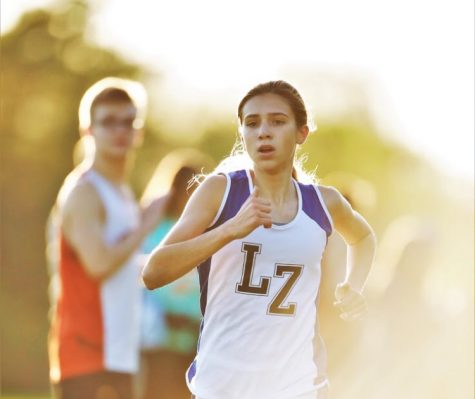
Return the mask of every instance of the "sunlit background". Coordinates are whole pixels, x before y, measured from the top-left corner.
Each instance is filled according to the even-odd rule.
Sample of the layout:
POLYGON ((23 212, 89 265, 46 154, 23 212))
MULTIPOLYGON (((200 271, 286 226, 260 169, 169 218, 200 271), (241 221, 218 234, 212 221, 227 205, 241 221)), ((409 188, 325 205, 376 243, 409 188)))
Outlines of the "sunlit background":
POLYGON ((243 94, 257 82, 283 78, 299 88, 319 128, 301 150, 308 155, 307 168, 316 170, 323 183, 337 186, 372 224, 379 238, 378 258, 367 288, 371 311, 365 319, 349 326, 338 319, 331 307, 331 292, 343 269, 342 244, 338 237, 331 238, 325 266, 321 315, 322 332, 328 344, 332 398, 374 399, 411 398, 417 399, 474 398, 474 182, 474 3, 468 0, 330 1, 307 0, 173 1, 166 2, 113 0, 81 1, 2 0, 1 5, 1 142, 1 221, 2 276, 1 281, 1 395, 49 396, 46 339, 48 328, 48 277, 44 253, 44 224, 62 180, 72 166, 72 151, 77 138, 77 105, 87 86, 109 74, 138 79, 144 83, 151 97, 146 140, 138 154, 131 182, 139 197, 159 160, 170 150, 183 146, 195 146, 219 162, 232 147, 236 130, 235 108, 243 94))

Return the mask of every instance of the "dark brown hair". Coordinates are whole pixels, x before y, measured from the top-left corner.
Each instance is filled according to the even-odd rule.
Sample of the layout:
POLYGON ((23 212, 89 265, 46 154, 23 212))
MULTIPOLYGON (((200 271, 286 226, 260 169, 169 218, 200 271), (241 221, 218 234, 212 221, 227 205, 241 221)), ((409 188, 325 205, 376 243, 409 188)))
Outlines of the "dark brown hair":
POLYGON ((194 176, 200 173, 200 169, 190 166, 182 166, 174 176, 171 187, 171 196, 167 203, 165 214, 170 217, 179 217, 183 211, 182 206, 187 203, 179 200, 184 196, 188 199, 197 186, 197 182, 193 180, 194 176))
POLYGON ((257 85, 246 94, 241 101, 238 107, 238 116, 240 124, 242 124, 243 113, 243 108, 247 102, 253 97, 270 93, 275 94, 285 99, 291 108, 294 115, 297 127, 299 128, 308 124, 307 111, 303 100, 298 91, 290 84, 282 80, 271 81, 257 85))

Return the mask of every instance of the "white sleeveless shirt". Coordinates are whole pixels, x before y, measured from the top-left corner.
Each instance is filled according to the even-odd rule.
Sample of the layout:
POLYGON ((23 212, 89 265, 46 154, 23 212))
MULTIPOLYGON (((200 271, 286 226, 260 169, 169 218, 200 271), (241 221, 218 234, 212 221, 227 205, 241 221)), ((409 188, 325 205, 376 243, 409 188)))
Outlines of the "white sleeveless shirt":
MULTIPOLYGON (((104 365, 106 370, 134 373, 138 370, 140 311, 141 301, 140 266, 138 252, 130 257, 116 272, 101 284, 100 291, 103 320, 104 346, 104 365)), ((139 221, 139 211, 132 193, 127 186, 120 188, 114 185, 97 172, 92 169, 85 173, 85 179, 93 184, 102 201, 106 214, 106 220, 104 226, 104 239, 107 244, 114 244, 131 230, 137 228, 139 221)))
MULTIPOLYGON (((272 399, 315 398, 318 388, 316 382, 318 371, 314 359, 314 338, 317 319, 316 298, 318 294, 321 274, 320 263, 327 239, 332 230, 331 219, 322 199, 318 187, 294 182, 298 197, 298 211, 293 220, 285 225, 273 225, 268 230, 261 226, 242 239, 232 241, 199 266, 201 289, 201 303, 203 318, 197 356, 187 372, 187 381, 190 389, 198 399, 272 399)), ((227 185, 220 209, 211 229, 216 227, 235 216, 252 191, 252 180, 248 171, 238 171, 226 175, 227 185)))

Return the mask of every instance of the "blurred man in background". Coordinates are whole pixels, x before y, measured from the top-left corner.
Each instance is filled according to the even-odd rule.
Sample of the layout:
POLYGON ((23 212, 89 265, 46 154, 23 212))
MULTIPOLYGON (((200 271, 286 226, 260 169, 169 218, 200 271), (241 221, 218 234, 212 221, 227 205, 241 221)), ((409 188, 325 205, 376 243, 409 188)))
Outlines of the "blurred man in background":
POLYGON ((143 240, 155 227, 162 215, 166 201, 164 197, 154 200, 144 209, 140 210, 126 179, 133 151, 141 142, 146 95, 141 84, 123 79, 107 78, 96 83, 86 92, 81 101, 79 115, 81 135, 89 141, 84 159, 67 177, 59 193, 54 209, 52 224, 57 234, 58 295, 51 326, 49 342, 50 376, 56 397, 64 399, 104 397, 130 399, 133 395, 133 375, 138 371, 141 286, 139 280, 141 266, 137 252, 143 240))

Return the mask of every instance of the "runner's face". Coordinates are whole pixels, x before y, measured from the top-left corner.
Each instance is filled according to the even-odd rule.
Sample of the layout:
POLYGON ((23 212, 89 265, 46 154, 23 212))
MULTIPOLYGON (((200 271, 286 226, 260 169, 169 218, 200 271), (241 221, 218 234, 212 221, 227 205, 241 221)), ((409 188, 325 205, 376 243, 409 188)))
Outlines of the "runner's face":
POLYGON ((265 169, 278 171, 281 168, 292 168, 296 145, 304 142, 309 129, 306 126, 297 128, 294 114, 287 101, 280 96, 272 93, 256 96, 247 101, 243 108, 241 132, 247 152, 256 165, 265 169))

